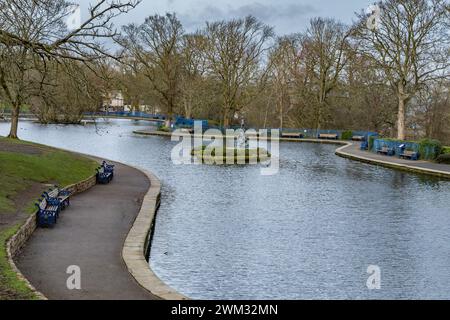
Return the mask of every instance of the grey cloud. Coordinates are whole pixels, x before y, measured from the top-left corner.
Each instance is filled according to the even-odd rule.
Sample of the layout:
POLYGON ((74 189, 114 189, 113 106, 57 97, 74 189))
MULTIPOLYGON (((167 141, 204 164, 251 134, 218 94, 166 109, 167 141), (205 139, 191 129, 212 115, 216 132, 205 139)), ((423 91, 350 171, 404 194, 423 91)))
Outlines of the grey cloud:
POLYGON ((318 12, 312 5, 292 4, 268 5, 255 2, 251 4, 246 4, 239 7, 233 7, 229 6, 225 9, 222 9, 216 6, 209 5, 194 13, 186 14, 179 14, 179 17, 187 29, 197 28, 203 26, 206 21, 223 20, 238 17, 244 17, 248 15, 252 15, 268 24, 282 20, 292 20, 305 17, 306 16, 318 12))

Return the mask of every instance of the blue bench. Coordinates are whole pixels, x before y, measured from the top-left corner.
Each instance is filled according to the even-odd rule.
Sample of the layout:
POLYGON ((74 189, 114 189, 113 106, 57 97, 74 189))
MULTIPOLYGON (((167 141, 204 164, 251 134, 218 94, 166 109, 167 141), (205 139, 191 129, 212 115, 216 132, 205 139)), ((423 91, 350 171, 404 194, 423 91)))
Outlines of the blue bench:
POLYGON ((102 164, 99 168, 96 169, 97 173, 96 177, 97 179, 97 183, 102 184, 106 184, 110 183, 113 179, 114 175, 114 165, 108 165, 104 160, 102 164))
POLYGON ((363 150, 367 150, 369 149, 369 145, 368 141, 365 141, 365 140, 361 142, 360 149, 363 150))
POLYGON ((403 149, 399 155, 400 158, 413 160, 416 161, 419 159, 419 153, 414 151, 404 150, 403 149))
POLYGON ((318 135, 318 139, 329 139, 338 140, 338 134, 334 133, 321 133, 318 135))
POLYGON ((70 191, 61 189, 56 185, 55 188, 47 191, 43 193, 39 202, 35 204, 38 208, 37 217, 37 223, 39 227, 50 227, 57 223, 59 216, 60 212, 70 205, 70 199, 71 193, 70 191))
POLYGON ((105 162, 107 161, 103 161, 102 163, 102 167, 103 167, 105 172, 110 173, 111 173, 111 176, 112 174, 111 181, 114 177, 114 167, 115 167, 114 165, 110 165, 105 162))
POLYGON ((377 148, 377 153, 380 154, 386 155, 389 156, 394 156, 395 154, 395 150, 392 148, 386 147, 388 146, 384 146, 382 147, 378 149, 377 148))
POLYGON ((37 216, 37 225, 40 227, 50 227, 54 226, 57 222, 57 217, 58 219, 60 209, 58 205, 49 203, 46 198, 43 198, 40 202, 35 204, 36 205, 38 209, 37 216))
POLYGON ((70 199, 71 193, 70 191, 61 189, 57 186, 56 185, 54 189, 47 192, 44 192, 43 195, 49 202, 57 204, 60 206, 60 211, 64 209, 70 205, 70 199))
POLYGON ((298 138, 296 139, 302 138, 304 137, 302 133, 298 132, 282 132, 281 134, 281 138, 298 138))

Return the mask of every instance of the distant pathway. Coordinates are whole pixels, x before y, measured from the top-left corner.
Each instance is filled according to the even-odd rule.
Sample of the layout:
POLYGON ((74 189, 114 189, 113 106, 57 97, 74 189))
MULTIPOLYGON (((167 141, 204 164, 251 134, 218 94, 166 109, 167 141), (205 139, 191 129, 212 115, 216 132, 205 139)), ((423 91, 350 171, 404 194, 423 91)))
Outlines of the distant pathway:
POLYGON ((414 161, 399 158, 396 156, 389 156, 381 155, 366 151, 359 150, 360 143, 346 143, 349 144, 336 150, 336 154, 344 157, 373 164, 378 164, 387 167, 413 172, 433 175, 445 178, 450 178, 450 165, 444 164, 440 164, 422 160, 414 161))
POLYGON ((147 299, 155 299, 155 297, 139 286, 129 272, 122 258, 122 250, 125 239, 140 209, 143 198, 150 186, 148 178, 140 171, 120 164, 116 164, 114 181, 107 185, 97 185, 85 192, 72 198, 70 207, 63 211, 57 225, 51 229, 37 229, 17 259, 17 265, 27 279, 41 292, 49 299, 78 299, 89 300, 94 299, 111 300, 134 299, 138 300, 147 299), (81 267, 81 282, 82 290, 67 290, 66 281, 69 276, 66 272, 67 266, 75 265, 81 267))

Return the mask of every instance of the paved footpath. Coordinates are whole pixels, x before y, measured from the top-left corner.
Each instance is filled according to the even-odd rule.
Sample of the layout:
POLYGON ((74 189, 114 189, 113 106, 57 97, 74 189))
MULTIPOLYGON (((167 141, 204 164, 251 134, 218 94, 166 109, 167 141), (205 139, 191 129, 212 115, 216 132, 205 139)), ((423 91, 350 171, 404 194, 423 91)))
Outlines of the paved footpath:
POLYGON ((62 212, 56 226, 51 229, 37 229, 17 259, 17 265, 22 272, 38 290, 50 299, 78 300, 83 299, 89 300, 98 299, 104 300, 155 299, 149 292, 139 286, 129 273, 121 255, 124 242, 129 231, 139 211, 144 196, 149 189, 150 183, 147 177, 138 170, 120 164, 116 164, 114 180, 108 185, 97 185, 82 194, 72 197, 70 206, 62 212), (68 290, 65 283, 70 275, 66 273, 67 268, 73 265, 79 266, 81 270, 81 290, 68 290))
POLYGON ((356 157, 361 157, 369 159, 375 161, 380 161, 409 167, 409 168, 421 170, 430 170, 439 171, 446 175, 450 178, 450 165, 434 163, 429 161, 421 161, 423 160, 414 161, 403 159, 401 159, 396 156, 391 156, 393 157, 373 153, 367 151, 363 151, 359 149, 360 143, 352 143, 354 144, 341 148, 342 152, 344 152, 356 157))

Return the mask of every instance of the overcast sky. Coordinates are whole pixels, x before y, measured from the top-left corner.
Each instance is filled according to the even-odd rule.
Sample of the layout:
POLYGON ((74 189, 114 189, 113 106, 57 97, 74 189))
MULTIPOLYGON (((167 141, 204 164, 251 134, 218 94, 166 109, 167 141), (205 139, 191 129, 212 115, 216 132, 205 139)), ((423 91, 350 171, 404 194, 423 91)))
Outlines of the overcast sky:
MULTIPOLYGON (((346 23, 351 23, 355 16, 354 13, 366 8, 376 0, 261 0, 179 0, 144 0, 135 10, 116 20, 117 25, 131 22, 142 23, 147 16, 155 14, 162 14, 175 11, 187 32, 191 32, 204 25, 206 21, 220 20, 235 17, 242 17, 251 14, 266 23, 274 27, 277 34, 281 35, 305 30, 310 18, 318 16, 325 17, 333 17, 346 23)), ((81 4, 88 2, 87 0, 81 0, 81 4)))

